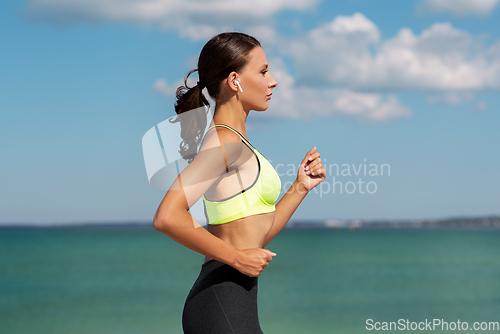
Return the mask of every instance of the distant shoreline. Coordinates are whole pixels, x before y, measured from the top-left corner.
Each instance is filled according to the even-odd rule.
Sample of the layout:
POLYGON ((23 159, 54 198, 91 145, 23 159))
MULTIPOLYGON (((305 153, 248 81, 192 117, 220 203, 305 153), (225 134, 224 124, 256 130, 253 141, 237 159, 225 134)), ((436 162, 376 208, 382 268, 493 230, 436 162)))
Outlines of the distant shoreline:
MULTIPOLYGON (((500 216, 486 216, 482 217, 461 217, 440 219, 404 220, 336 220, 332 219, 328 220, 291 220, 286 226, 287 229, 307 229, 314 228, 337 229, 348 229, 352 230, 357 229, 500 229, 500 216)), ((153 229, 152 222, 142 221, 135 221, 133 222, 93 222, 41 224, 29 223, 0 223, 0 229, 53 228, 140 228, 153 229)))
POLYGON ((301 221, 289 222, 287 228, 309 228, 313 227, 322 228, 345 229, 429 229, 500 229, 500 216, 485 216, 483 217, 463 217, 439 219, 405 220, 347 220, 343 221, 335 220, 329 220, 318 222, 309 222, 301 221))

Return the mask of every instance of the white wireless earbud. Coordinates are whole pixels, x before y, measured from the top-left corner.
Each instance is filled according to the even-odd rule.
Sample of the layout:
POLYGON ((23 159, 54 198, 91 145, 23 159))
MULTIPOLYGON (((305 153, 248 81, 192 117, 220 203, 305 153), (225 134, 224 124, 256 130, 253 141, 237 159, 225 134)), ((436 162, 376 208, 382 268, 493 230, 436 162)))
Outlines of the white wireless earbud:
POLYGON ((234 82, 239 88, 240 92, 244 92, 243 91, 238 80, 235 80, 234 82))

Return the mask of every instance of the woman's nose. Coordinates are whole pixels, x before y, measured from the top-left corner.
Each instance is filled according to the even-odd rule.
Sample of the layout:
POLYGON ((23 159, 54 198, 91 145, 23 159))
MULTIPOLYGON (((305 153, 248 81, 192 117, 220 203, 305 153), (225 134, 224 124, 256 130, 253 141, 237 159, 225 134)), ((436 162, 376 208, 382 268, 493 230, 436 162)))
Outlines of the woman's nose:
POLYGON ((274 77, 270 74, 270 78, 269 87, 272 88, 276 87, 278 83, 277 82, 274 77))

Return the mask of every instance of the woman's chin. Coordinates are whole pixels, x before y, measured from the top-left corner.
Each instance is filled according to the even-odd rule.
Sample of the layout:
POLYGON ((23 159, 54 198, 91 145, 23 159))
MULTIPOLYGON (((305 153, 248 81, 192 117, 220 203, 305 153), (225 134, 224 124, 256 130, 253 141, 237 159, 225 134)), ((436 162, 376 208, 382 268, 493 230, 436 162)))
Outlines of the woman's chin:
POLYGON ((265 106, 262 106, 259 108, 254 109, 254 110, 259 112, 263 112, 267 110, 269 106, 267 103, 265 106))

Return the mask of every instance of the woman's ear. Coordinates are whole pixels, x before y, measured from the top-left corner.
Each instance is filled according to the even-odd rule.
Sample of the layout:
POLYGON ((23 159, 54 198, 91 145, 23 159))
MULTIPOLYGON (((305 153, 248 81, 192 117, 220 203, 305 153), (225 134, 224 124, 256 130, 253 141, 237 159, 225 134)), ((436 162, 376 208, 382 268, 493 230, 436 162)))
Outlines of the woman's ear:
POLYGON ((227 78, 226 81, 230 89, 236 92, 236 91, 240 90, 241 92, 241 90, 240 86, 235 82, 239 82, 239 77, 237 73, 233 71, 233 72, 230 73, 227 78))

